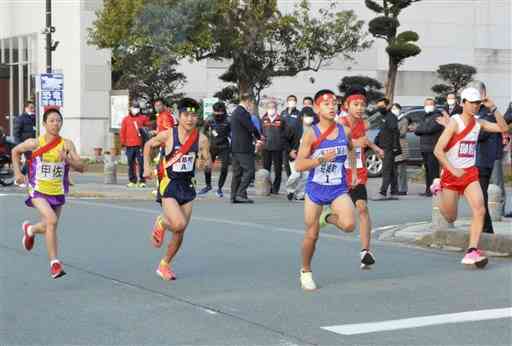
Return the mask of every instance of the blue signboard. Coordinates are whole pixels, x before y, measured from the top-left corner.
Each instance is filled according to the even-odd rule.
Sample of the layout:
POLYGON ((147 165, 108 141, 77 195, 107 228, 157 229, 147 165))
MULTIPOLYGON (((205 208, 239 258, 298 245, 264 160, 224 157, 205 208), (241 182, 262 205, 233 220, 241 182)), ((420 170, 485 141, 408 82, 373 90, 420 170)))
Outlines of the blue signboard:
POLYGON ((40 77, 40 104, 43 109, 49 106, 56 106, 59 108, 63 108, 63 74, 59 73, 50 74, 41 74, 40 77))

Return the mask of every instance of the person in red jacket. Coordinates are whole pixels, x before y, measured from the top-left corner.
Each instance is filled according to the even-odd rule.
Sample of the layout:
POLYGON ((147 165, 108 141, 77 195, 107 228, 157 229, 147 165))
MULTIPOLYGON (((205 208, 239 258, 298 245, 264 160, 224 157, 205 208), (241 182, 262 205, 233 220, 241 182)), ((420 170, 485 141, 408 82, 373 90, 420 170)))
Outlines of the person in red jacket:
POLYGON ((145 180, 143 176, 143 159, 142 150, 144 143, 143 133, 141 133, 141 129, 150 125, 150 121, 148 117, 140 113, 140 107, 138 102, 134 101, 130 108, 130 114, 124 118, 121 125, 120 136, 121 145, 125 148, 128 161, 128 166, 129 180, 128 187, 145 187, 145 180), (137 179, 136 168, 136 164, 138 164, 139 175, 139 180, 137 179))
POLYGON ((176 126, 175 120, 172 114, 167 107, 162 99, 156 99, 154 102, 154 107, 156 114, 157 129, 157 133, 167 130, 172 127, 176 126))

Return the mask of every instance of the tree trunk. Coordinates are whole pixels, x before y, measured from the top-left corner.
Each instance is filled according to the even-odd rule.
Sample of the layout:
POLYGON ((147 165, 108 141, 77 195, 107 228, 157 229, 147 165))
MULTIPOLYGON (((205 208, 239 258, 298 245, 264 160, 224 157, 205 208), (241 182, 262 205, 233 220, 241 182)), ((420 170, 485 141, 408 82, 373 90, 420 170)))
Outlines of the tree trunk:
POLYGON ((244 94, 251 94, 251 91, 249 85, 249 81, 243 80, 239 80, 238 83, 239 90, 239 94, 240 96, 244 94))
POLYGON ((397 64, 393 61, 391 57, 389 57, 389 64, 387 76, 387 79, 385 83, 385 95, 390 101, 392 104, 394 101, 394 96, 395 92, 396 80, 398 72, 398 64, 397 64))

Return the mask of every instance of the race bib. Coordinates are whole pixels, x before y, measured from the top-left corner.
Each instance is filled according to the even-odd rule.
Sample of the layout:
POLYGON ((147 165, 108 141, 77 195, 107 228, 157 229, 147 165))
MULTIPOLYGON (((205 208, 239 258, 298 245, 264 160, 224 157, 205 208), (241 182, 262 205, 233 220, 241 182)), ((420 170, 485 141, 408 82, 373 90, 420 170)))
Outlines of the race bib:
POLYGON ((330 161, 332 162, 327 162, 315 168, 313 182, 322 185, 329 186, 336 185, 340 185, 342 182, 343 168, 343 164, 339 162, 334 162, 330 161))
POLYGON ((194 165, 196 154, 197 153, 193 152, 182 156, 174 163, 172 168, 173 172, 183 173, 186 172, 192 172, 194 169, 194 165))
MULTIPOLYGON (((338 185, 342 184, 344 163, 343 162, 329 161, 315 168, 313 177, 312 181, 318 184, 327 186, 338 185)), ((342 156, 346 156, 348 150, 346 145, 329 148, 321 149, 314 150, 313 158, 317 158, 324 155, 328 152, 334 150, 336 151, 336 157, 342 156)))
POLYGON ((461 141, 459 147, 458 157, 463 158, 470 158, 475 157, 476 153, 476 142, 474 141, 461 141))
MULTIPOLYGON (((363 159, 363 152, 361 147, 355 147, 355 151, 356 167, 357 169, 362 168, 364 168, 363 159)), ((345 168, 347 169, 351 168, 350 165, 350 161, 347 157, 347 159, 345 162, 345 168)))
POLYGON ((63 162, 59 163, 52 163, 42 162, 38 167, 36 174, 36 179, 41 181, 48 180, 53 180, 62 179, 64 175, 65 169, 65 165, 63 162))

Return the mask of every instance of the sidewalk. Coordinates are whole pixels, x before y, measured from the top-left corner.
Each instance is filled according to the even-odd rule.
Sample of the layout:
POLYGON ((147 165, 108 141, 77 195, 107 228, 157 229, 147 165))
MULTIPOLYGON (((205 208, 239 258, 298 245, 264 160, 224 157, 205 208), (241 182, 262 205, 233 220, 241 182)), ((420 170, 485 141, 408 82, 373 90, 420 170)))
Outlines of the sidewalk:
MULTIPOLYGON (((379 240, 398 242, 418 246, 436 248, 451 251, 460 252, 464 251, 468 248, 470 219, 462 219, 455 222, 455 228, 433 231, 431 222, 423 222, 392 226, 383 227, 372 231, 374 237, 379 240)), ((502 218, 502 221, 493 221, 494 234, 490 234, 482 233, 479 247, 491 256, 512 256, 512 218, 502 218)))

